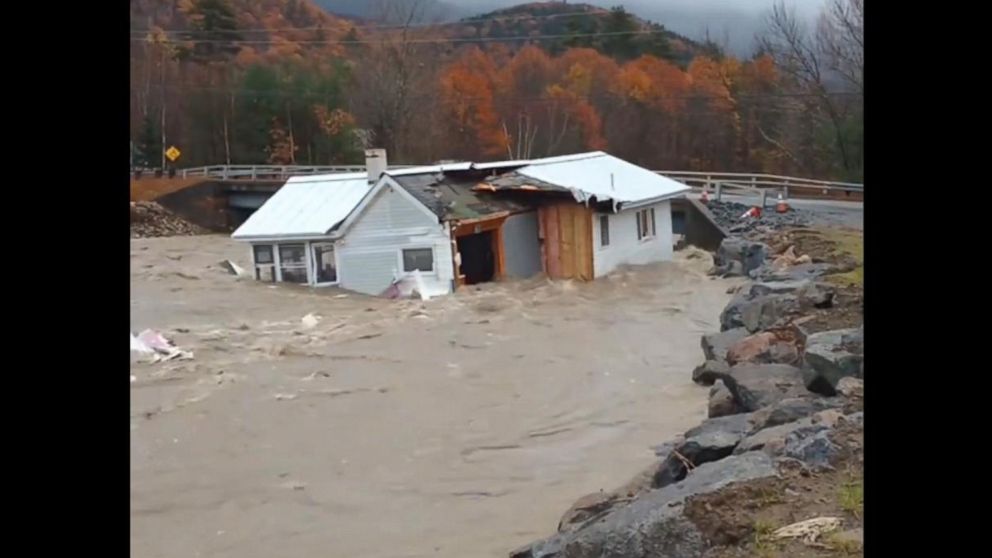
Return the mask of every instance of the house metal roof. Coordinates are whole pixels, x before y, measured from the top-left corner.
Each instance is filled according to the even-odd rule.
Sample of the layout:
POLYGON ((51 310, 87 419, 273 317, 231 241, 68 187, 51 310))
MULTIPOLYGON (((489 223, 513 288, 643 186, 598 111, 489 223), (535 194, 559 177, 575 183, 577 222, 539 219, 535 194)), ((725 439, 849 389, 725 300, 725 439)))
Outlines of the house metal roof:
MULTIPOLYGON (((593 152, 541 159, 482 163, 463 162, 388 170, 384 172, 442 220, 472 219, 505 211, 513 212, 526 207, 519 202, 472 190, 511 191, 541 191, 572 195, 577 202, 612 201, 615 206, 636 206, 676 196, 689 190, 688 186, 602 152, 593 152), (504 171, 500 176, 488 178, 485 171, 504 171)), ((292 177, 235 231, 231 238, 239 240, 264 240, 286 238, 315 238, 327 236, 352 213, 371 189, 365 172, 292 177)))
POLYGON ((303 176, 291 178, 232 234, 232 238, 239 240, 254 240, 284 238, 304 238, 325 236, 349 215, 371 188, 368 182, 367 172, 303 176))
POLYGON ((597 201, 613 201, 615 206, 634 205, 661 200, 679 195, 690 190, 688 186, 603 152, 591 152, 579 154, 533 160, 527 165, 486 183, 494 190, 524 190, 569 191, 578 202, 585 202, 594 197, 597 201))

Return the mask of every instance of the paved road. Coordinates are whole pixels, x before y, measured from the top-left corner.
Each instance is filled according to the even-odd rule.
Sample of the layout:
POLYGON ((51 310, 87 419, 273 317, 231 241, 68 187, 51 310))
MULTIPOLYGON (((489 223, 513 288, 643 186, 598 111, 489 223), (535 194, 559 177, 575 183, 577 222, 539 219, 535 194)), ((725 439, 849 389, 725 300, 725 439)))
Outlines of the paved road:
MULTIPOLYGON (((863 203, 835 200, 809 199, 797 199, 793 198, 787 201, 794 208, 806 211, 826 224, 863 229, 863 203)), ((760 196, 729 194, 722 194, 722 200, 750 205, 760 202, 760 196)), ((692 191, 688 196, 699 200, 700 194, 692 191)), ((769 207, 774 206, 775 200, 770 197, 768 201, 769 207)))

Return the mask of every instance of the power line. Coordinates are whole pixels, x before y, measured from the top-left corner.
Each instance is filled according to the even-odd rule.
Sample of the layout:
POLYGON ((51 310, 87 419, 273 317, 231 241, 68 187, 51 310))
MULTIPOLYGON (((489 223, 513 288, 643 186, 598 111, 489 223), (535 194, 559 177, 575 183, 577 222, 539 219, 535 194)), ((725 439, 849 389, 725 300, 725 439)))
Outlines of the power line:
MULTIPOLYGON (((579 16, 604 17, 609 16, 608 12, 577 11, 557 14, 535 15, 524 14, 488 17, 489 18, 468 18, 453 22, 449 22, 405 24, 375 24, 351 25, 355 30, 368 29, 415 29, 460 26, 467 26, 477 23, 483 23, 494 21, 548 19, 579 16)), ((177 30, 130 29, 132 34, 140 33, 161 32, 167 34, 181 34, 193 32, 248 33, 261 33, 279 31, 312 30, 326 30, 327 26, 321 25, 315 26, 241 29, 208 31, 204 30, 191 30, 187 31, 177 30)))
MULTIPOLYGON (((341 92, 327 93, 316 92, 300 94, 292 91, 281 89, 261 89, 231 88, 200 86, 175 86, 169 85, 166 89, 183 92, 192 91, 202 91, 246 95, 283 97, 295 95, 301 97, 314 97, 325 98, 334 96, 342 98, 341 92)), ((708 94, 652 95, 650 100, 724 100, 741 101, 773 99, 820 98, 822 94, 812 93, 768 93, 764 94, 725 96, 708 94)), ((522 95, 495 95, 491 97, 474 95, 476 96, 457 96, 461 100, 484 100, 488 99, 525 101, 550 99, 546 96, 522 95)), ((618 95, 598 94, 596 95, 582 95, 575 97, 581 100, 615 100, 622 97, 618 95)), ((857 97, 861 94, 854 92, 834 92, 825 94, 830 97, 857 97)), ((439 98, 434 94, 408 95, 406 98, 412 100, 428 99, 429 100, 439 98)), ((151 89, 160 89, 159 86, 151 89)))
MULTIPOLYGON (((519 41, 527 41, 550 40, 568 38, 584 38, 622 36, 647 35, 667 33, 667 30, 638 30, 634 31, 603 32, 568 34, 552 34, 525 36, 488 37, 460 38, 436 38, 406 39, 402 42, 419 44, 508 42, 519 41)), ((208 39, 194 39, 182 38, 181 41, 204 44, 223 44, 268 45, 285 43, 287 39, 277 40, 208 39)), ((381 40, 312 40, 288 41, 297 44, 306 44, 325 45, 338 44, 342 45, 359 44, 379 44, 381 40)), ((147 38, 130 38, 131 42, 146 42, 147 38)))

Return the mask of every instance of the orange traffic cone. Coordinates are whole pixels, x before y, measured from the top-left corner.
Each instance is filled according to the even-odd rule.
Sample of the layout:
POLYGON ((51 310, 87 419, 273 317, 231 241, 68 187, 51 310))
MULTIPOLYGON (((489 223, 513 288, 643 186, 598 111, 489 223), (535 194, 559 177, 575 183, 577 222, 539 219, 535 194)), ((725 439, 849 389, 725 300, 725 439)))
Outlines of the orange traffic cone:
POLYGON ((790 209, 789 205, 785 202, 781 193, 779 193, 776 206, 776 211, 779 213, 786 213, 790 209))
POLYGON ((742 219, 751 218, 760 218, 761 214, 761 210, 757 207, 752 207, 744 213, 741 217, 742 219))

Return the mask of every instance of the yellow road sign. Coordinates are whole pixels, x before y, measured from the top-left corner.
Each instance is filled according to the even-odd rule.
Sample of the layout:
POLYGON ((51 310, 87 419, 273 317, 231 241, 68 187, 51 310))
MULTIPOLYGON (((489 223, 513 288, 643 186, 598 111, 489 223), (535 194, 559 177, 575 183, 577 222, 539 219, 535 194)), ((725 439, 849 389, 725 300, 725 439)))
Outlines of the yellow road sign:
POLYGON ((174 146, 170 146, 165 153, 166 157, 171 161, 176 161, 180 157, 181 153, 179 149, 174 146))

